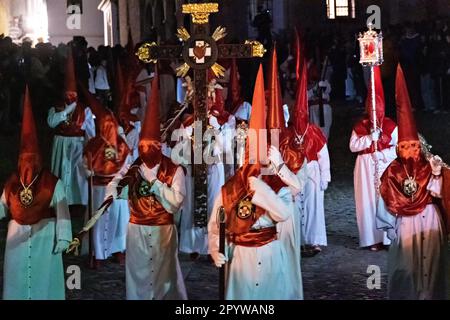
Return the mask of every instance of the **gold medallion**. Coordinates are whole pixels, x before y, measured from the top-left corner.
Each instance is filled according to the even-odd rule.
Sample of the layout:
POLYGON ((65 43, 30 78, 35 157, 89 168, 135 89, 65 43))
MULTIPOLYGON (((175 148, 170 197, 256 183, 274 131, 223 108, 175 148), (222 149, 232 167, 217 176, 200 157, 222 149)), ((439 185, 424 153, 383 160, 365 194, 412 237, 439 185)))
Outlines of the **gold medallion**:
POLYGON ((112 161, 116 159, 116 154, 117 154, 116 150, 112 147, 111 148, 110 146, 106 148, 104 154, 105 160, 110 161, 112 161))
POLYGON ((31 189, 27 188, 25 188, 21 190, 19 195, 21 204, 25 207, 29 207, 33 203, 34 197, 31 189))
POLYGON ((247 197, 240 201, 237 213, 238 218, 242 219, 246 219, 250 217, 253 213, 255 208, 254 207, 253 203, 252 203, 250 198, 247 197))
POLYGON ((408 197, 412 198, 417 191, 418 187, 418 185, 414 178, 409 177, 403 181, 403 193, 408 197))

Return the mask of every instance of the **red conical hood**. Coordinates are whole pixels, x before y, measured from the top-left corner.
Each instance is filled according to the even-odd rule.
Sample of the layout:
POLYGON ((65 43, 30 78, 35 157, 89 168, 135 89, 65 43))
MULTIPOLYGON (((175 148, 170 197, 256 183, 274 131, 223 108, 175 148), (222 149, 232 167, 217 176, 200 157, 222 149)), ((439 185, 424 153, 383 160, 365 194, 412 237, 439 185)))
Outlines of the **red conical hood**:
POLYGON ((282 101, 281 88, 279 79, 278 74, 278 66, 276 48, 275 43, 272 53, 270 68, 268 78, 268 106, 267 129, 282 129, 285 125, 284 116, 282 106, 282 101))
POLYGON ((261 131, 266 129, 266 109, 265 96, 264 81, 262 65, 260 65, 255 84, 252 105, 252 110, 249 122, 249 138, 247 141, 247 150, 246 163, 255 164, 261 164, 261 162, 266 160, 266 152, 260 151, 260 147, 266 145, 266 141, 260 141, 262 132, 261 131), (252 132, 256 135, 256 139, 252 139, 252 132))
POLYGON ((20 177, 26 185, 30 184, 42 168, 42 163, 35 122, 32 109, 28 86, 26 85, 23 109, 23 115, 21 135, 21 141, 19 154, 18 169, 19 175, 20 177))
POLYGON ((296 131, 300 134, 304 134, 305 131, 309 123, 309 110, 308 106, 307 83, 307 70, 306 66, 300 69, 302 70, 301 77, 298 86, 294 111, 295 113, 294 117, 295 119, 295 127, 296 131))
MULTIPOLYGON (((385 114, 385 102, 384 91, 381 76, 380 67, 375 65, 374 70, 375 89, 376 109, 376 114, 378 126, 382 124, 385 114)), ((366 110, 368 114, 369 118, 373 124, 372 113, 372 87, 369 82, 368 92, 366 100, 366 110)))
POLYGON ((140 138, 140 140, 155 141, 160 142, 161 137, 160 134, 160 101, 159 80, 159 76, 156 71, 155 77, 152 82, 150 98, 148 100, 146 112, 144 121, 142 127, 140 138))
POLYGON ((241 88, 239 80, 238 70, 237 66, 236 59, 232 59, 232 62, 230 70, 230 78, 229 82, 227 99, 226 104, 226 110, 234 114, 243 102, 241 95, 241 88))
POLYGON ((396 81, 396 95, 397 115, 398 129, 399 133, 399 137, 398 141, 400 142, 404 141, 419 140, 418 134, 410 100, 406 83, 402 69, 399 63, 397 68, 396 81))
POLYGON ((77 83, 76 79, 74 62, 73 57, 72 47, 69 46, 67 56, 65 70, 65 93, 70 92, 77 93, 77 83))

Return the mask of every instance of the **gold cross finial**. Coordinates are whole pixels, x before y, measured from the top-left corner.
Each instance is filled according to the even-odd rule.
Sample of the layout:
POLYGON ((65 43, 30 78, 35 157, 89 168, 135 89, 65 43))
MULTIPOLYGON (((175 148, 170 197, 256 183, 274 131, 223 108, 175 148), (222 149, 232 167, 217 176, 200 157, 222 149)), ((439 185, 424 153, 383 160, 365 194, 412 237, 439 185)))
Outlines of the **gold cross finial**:
POLYGON ((191 14, 192 20, 193 23, 198 24, 205 24, 209 22, 209 14, 211 13, 215 13, 219 11, 218 4, 219 3, 201 3, 199 4, 184 4, 182 7, 182 12, 185 14, 191 14))

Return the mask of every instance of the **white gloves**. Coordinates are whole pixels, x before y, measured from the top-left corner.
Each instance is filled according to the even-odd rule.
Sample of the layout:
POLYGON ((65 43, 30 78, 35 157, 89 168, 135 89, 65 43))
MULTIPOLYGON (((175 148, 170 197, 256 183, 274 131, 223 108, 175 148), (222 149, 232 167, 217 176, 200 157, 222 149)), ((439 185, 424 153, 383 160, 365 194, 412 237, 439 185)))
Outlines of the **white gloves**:
POLYGON ((326 181, 321 181, 320 183, 320 187, 321 191, 323 191, 327 190, 328 186, 328 182, 326 181))
POLYGON ((70 242, 65 240, 58 240, 53 251, 53 254, 60 254, 65 251, 66 251, 70 244, 70 242))
POLYGON ((148 168, 148 167, 144 164, 139 167, 139 172, 140 174, 146 181, 151 182, 156 179, 157 179, 157 175, 156 174, 157 170, 152 170, 148 168))
POLYGON ((258 192, 256 191, 264 192, 268 190, 272 190, 265 182, 260 179, 256 177, 252 176, 253 177, 249 177, 248 180, 249 188, 251 192, 258 192))
POLYGON ((432 169, 432 174, 436 176, 437 176, 441 175, 442 165, 442 159, 438 156, 436 155, 431 158, 430 158, 429 162, 432 169))
POLYGON ((225 256, 224 254, 220 253, 217 251, 218 252, 213 252, 212 251, 211 256, 214 262, 215 266, 219 268, 223 266, 228 260, 225 256))
POLYGON ((94 172, 89 169, 88 166, 86 158, 84 158, 83 161, 83 169, 85 173, 86 177, 87 178, 88 178, 94 175, 94 172))
POLYGON ((75 110, 77 103, 75 102, 71 103, 73 104, 67 105, 66 106, 64 112, 66 116, 70 114, 75 110))
POLYGON ((374 141, 378 141, 380 137, 381 132, 380 129, 377 128, 376 130, 372 132, 370 136, 371 136, 371 140, 374 141))
POLYGON ((276 168, 279 168, 284 162, 284 161, 281 154, 278 149, 274 146, 272 144, 269 149, 268 159, 274 164, 276 168))
POLYGON ((116 186, 112 186, 108 185, 106 189, 105 196, 105 200, 112 196, 114 198, 112 199, 117 199, 118 197, 117 187, 116 186))

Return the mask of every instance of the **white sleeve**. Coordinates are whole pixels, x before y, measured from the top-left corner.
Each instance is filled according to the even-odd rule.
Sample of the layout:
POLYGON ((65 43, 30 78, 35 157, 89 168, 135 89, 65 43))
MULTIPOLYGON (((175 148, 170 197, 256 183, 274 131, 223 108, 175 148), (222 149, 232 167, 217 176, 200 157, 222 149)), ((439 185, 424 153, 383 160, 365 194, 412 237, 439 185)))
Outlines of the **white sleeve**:
POLYGON ((72 231, 70 214, 65 193, 63 184, 61 180, 57 181, 50 206, 55 209, 56 213, 56 240, 61 241, 59 240, 72 241, 72 231))
POLYGON ((86 108, 85 109, 85 119, 81 129, 85 131, 86 140, 88 141, 90 139, 95 137, 96 135, 95 128, 95 124, 94 117, 90 108, 88 107, 86 108))
POLYGON ((266 210, 271 219, 277 222, 284 221, 288 219, 290 215, 292 215, 294 211, 293 201, 291 192, 288 188, 284 187, 276 194, 267 184, 260 180, 263 183, 258 183, 257 187, 258 186, 252 199, 252 203, 266 210))
POLYGON ((171 187, 164 183, 158 180, 155 181, 151 189, 151 191, 164 208, 170 213, 173 214, 177 213, 182 204, 184 199, 186 195, 185 176, 182 167, 178 167, 174 176, 171 187))
POLYGON ((441 191, 442 193, 442 176, 440 176, 437 178, 432 177, 429 182, 427 186, 427 190, 430 191, 432 196, 436 198, 442 198, 441 191))
POLYGON ((371 146, 372 142, 371 136, 369 135, 359 137, 356 133, 357 132, 353 131, 350 139, 350 143, 349 145, 351 152, 359 152, 368 148, 371 146))
POLYGON ((56 112, 56 109, 53 107, 49 110, 47 118, 47 122, 50 128, 54 129, 55 128, 61 123, 67 120, 67 115, 65 111, 60 112, 56 112))
POLYGON ((320 172, 320 177, 321 181, 329 182, 331 181, 330 162, 329 154, 327 146, 327 144, 325 144, 318 154, 318 161, 320 172))
MULTIPOLYGON (((289 186, 293 195, 297 194, 303 190, 304 182, 300 180, 298 175, 293 173, 286 165, 283 165, 279 172, 277 174, 284 183, 289 186)), ((301 169, 300 168, 299 173, 303 170, 301 169)))
POLYGON ((120 181, 121 181, 128 171, 132 163, 132 158, 131 154, 129 155, 128 155, 122 167, 116 174, 112 180, 110 181, 106 187, 105 197, 104 201, 105 200, 112 194, 111 189, 116 189, 120 181))
POLYGON ((3 191, 0 201, 0 220, 5 218, 6 217, 8 212, 8 208, 6 204, 6 200, 5 191, 3 191))
POLYGON ((219 236, 220 238, 219 229, 219 225, 217 219, 217 214, 218 210, 222 204, 222 194, 223 193, 219 192, 216 197, 214 203, 212 212, 209 219, 207 229, 208 227, 208 252, 209 254, 218 252, 219 250, 219 236))

